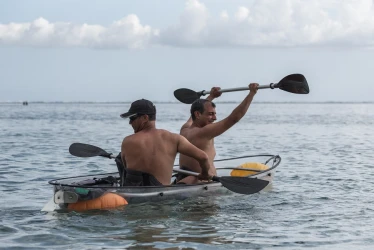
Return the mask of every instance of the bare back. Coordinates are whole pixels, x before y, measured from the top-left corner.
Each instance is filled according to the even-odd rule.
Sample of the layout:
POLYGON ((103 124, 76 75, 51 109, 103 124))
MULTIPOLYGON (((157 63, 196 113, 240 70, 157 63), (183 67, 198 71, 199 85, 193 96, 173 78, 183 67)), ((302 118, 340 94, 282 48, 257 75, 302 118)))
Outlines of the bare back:
POLYGON ((156 179, 164 185, 170 184, 173 166, 178 148, 178 135, 165 130, 153 128, 148 130, 143 130, 127 137, 123 141, 121 149, 123 158, 125 158, 127 168, 152 174, 156 179))

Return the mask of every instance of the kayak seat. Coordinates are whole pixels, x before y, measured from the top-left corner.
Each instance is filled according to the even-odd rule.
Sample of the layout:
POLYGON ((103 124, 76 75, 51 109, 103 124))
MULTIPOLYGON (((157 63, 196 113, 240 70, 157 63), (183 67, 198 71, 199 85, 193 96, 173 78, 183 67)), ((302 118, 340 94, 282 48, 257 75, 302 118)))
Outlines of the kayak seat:
POLYGON ((115 160, 119 174, 120 178, 120 186, 123 186, 124 184, 124 182, 126 174, 126 168, 122 161, 121 155, 121 151, 115 158, 115 160))
POLYGON ((119 174, 120 178, 120 186, 162 186, 162 184, 153 176, 149 174, 138 171, 127 169, 121 158, 121 153, 119 153, 115 158, 115 160, 119 174))

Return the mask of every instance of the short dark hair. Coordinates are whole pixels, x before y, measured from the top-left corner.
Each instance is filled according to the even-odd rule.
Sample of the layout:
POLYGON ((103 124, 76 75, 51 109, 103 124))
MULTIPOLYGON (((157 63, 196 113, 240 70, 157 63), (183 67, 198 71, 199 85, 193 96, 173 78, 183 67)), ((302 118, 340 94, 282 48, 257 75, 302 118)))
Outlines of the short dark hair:
POLYGON ((193 122, 196 118, 194 112, 197 111, 201 113, 203 113, 205 111, 204 106, 207 102, 211 103, 212 107, 214 108, 217 106, 213 102, 206 99, 197 99, 192 103, 190 111, 193 122))
POLYGON ((156 114, 148 114, 149 120, 150 121, 155 121, 156 119, 156 114))

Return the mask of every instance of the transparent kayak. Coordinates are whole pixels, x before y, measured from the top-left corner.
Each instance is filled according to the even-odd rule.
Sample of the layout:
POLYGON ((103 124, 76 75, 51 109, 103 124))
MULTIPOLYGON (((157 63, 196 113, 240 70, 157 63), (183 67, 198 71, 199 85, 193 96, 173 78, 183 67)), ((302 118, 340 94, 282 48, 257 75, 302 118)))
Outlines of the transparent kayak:
MULTIPOLYGON (((220 182, 204 182, 194 185, 177 184, 165 186, 150 186, 134 187, 120 185, 120 176, 118 172, 56 179, 47 182, 53 186, 53 196, 51 201, 41 211, 67 210, 70 204, 94 200, 108 193, 115 194, 125 199, 128 204, 148 202, 156 202, 173 199, 180 200, 195 197, 232 194, 233 193, 220 182)), ((264 154, 260 155, 245 156, 223 159, 219 160, 215 160, 215 166, 217 170, 217 176, 231 176, 238 174, 247 178, 254 178, 268 181, 270 185, 273 180, 276 167, 280 164, 281 157, 277 155, 264 154)), ((175 177, 173 177, 170 183, 173 183, 175 177)))

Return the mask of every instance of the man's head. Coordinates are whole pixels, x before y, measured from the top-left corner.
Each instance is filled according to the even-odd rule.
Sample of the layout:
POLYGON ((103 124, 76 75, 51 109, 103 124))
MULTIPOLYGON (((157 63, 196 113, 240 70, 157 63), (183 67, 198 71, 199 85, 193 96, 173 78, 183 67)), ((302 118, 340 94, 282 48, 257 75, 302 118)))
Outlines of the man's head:
POLYGON ((150 101, 145 99, 139 99, 141 100, 134 101, 131 105, 129 111, 120 115, 120 117, 124 118, 128 118, 130 119, 129 123, 133 125, 132 123, 142 117, 143 122, 141 123, 151 121, 155 121, 156 117, 156 108, 154 104, 150 101))
POLYGON ((212 102, 208 100, 204 99, 199 99, 195 101, 194 101, 191 106, 191 111, 190 109, 192 119, 195 123, 198 119, 200 124, 204 126, 210 123, 213 123, 216 119, 216 111, 215 109, 216 105, 212 102))

